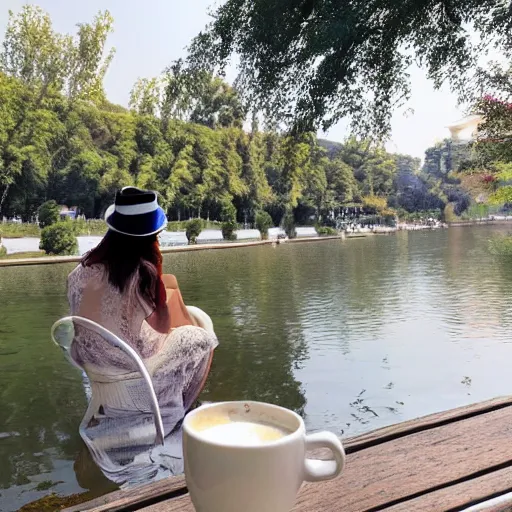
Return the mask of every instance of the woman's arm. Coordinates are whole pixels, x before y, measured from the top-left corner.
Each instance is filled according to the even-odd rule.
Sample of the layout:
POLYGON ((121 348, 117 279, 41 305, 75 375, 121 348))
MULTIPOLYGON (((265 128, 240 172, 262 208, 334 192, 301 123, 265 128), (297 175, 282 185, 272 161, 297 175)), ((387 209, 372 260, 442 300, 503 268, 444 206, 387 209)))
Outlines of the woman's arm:
POLYGON ((171 314, 164 284, 161 279, 159 279, 156 288, 156 293, 159 297, 157 301, 154 301, 158 304, 156 308, 146 319, 147 323, 155 330, 160 333, 168 333, 171 329, 171 314))
POLYGON ((168 308, 171 319, 171 328, 175 328, 186 325, 195 325, 186 307, 184 302, 175 276, 170 274, 162 274, 162 282, 165 288, 168 308))

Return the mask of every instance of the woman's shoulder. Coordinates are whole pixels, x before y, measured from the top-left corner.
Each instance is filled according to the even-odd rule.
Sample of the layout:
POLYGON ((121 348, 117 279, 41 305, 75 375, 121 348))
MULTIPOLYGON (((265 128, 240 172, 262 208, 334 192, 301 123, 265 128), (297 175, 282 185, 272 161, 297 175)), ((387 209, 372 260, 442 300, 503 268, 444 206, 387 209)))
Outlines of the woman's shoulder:
POLYGON ((86 281, 93 278, 102 278, 104 273, 104 266, 101 264, 94 264, 89 266, 85 266, 80 263, 68 276, 68 283, 75 283, 79 282, 86 281))

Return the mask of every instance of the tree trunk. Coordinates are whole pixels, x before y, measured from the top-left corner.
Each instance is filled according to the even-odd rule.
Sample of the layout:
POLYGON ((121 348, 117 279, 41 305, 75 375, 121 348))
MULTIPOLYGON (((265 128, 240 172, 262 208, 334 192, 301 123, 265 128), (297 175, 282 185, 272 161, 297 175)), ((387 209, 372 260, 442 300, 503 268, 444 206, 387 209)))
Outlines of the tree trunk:
POLYGON ((2 218, 2 212, 4 203, 7 197, 8 191, 9 193, 10 184, 6 185, 4 190, 0 199, 0 218, 2 218))

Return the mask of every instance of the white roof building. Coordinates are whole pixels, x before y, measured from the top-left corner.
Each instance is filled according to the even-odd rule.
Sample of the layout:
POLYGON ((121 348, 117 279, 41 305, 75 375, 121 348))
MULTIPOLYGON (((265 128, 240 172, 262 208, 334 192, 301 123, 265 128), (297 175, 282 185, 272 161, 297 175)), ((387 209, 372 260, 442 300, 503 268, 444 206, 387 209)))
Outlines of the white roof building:
POLYGON ((482 116, 478 115, 470 115, 455 122, 447 126, 450 131, 451 139, 455 142, 468 142, 476 138, 478 127, 483 120, 482 116))

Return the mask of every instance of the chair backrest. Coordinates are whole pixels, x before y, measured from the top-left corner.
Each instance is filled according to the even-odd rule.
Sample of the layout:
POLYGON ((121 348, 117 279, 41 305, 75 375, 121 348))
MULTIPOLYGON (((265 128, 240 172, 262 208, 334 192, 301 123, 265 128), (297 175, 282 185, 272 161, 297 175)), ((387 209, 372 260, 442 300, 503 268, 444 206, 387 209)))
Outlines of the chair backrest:
POLYGON ((114 334, 99 324, 86 318, 77 316, 68 316, 59 320, 52 326, 51 333, 52 340, 63 350, 70 361, 77 366, 79 366, 73 359, 70 354, 71 346, 75 337, 75 324, 83 327, 89 329, 99 335, 113 346, 118 348, 124 352, 133 361, 141 375, 146 385, 149 397, 149 401, 154 418, 156 433, 155 444, 164 444, 164 428, 158 402, 153 385, 152 380, 142 360, 133 348, 114 334))

